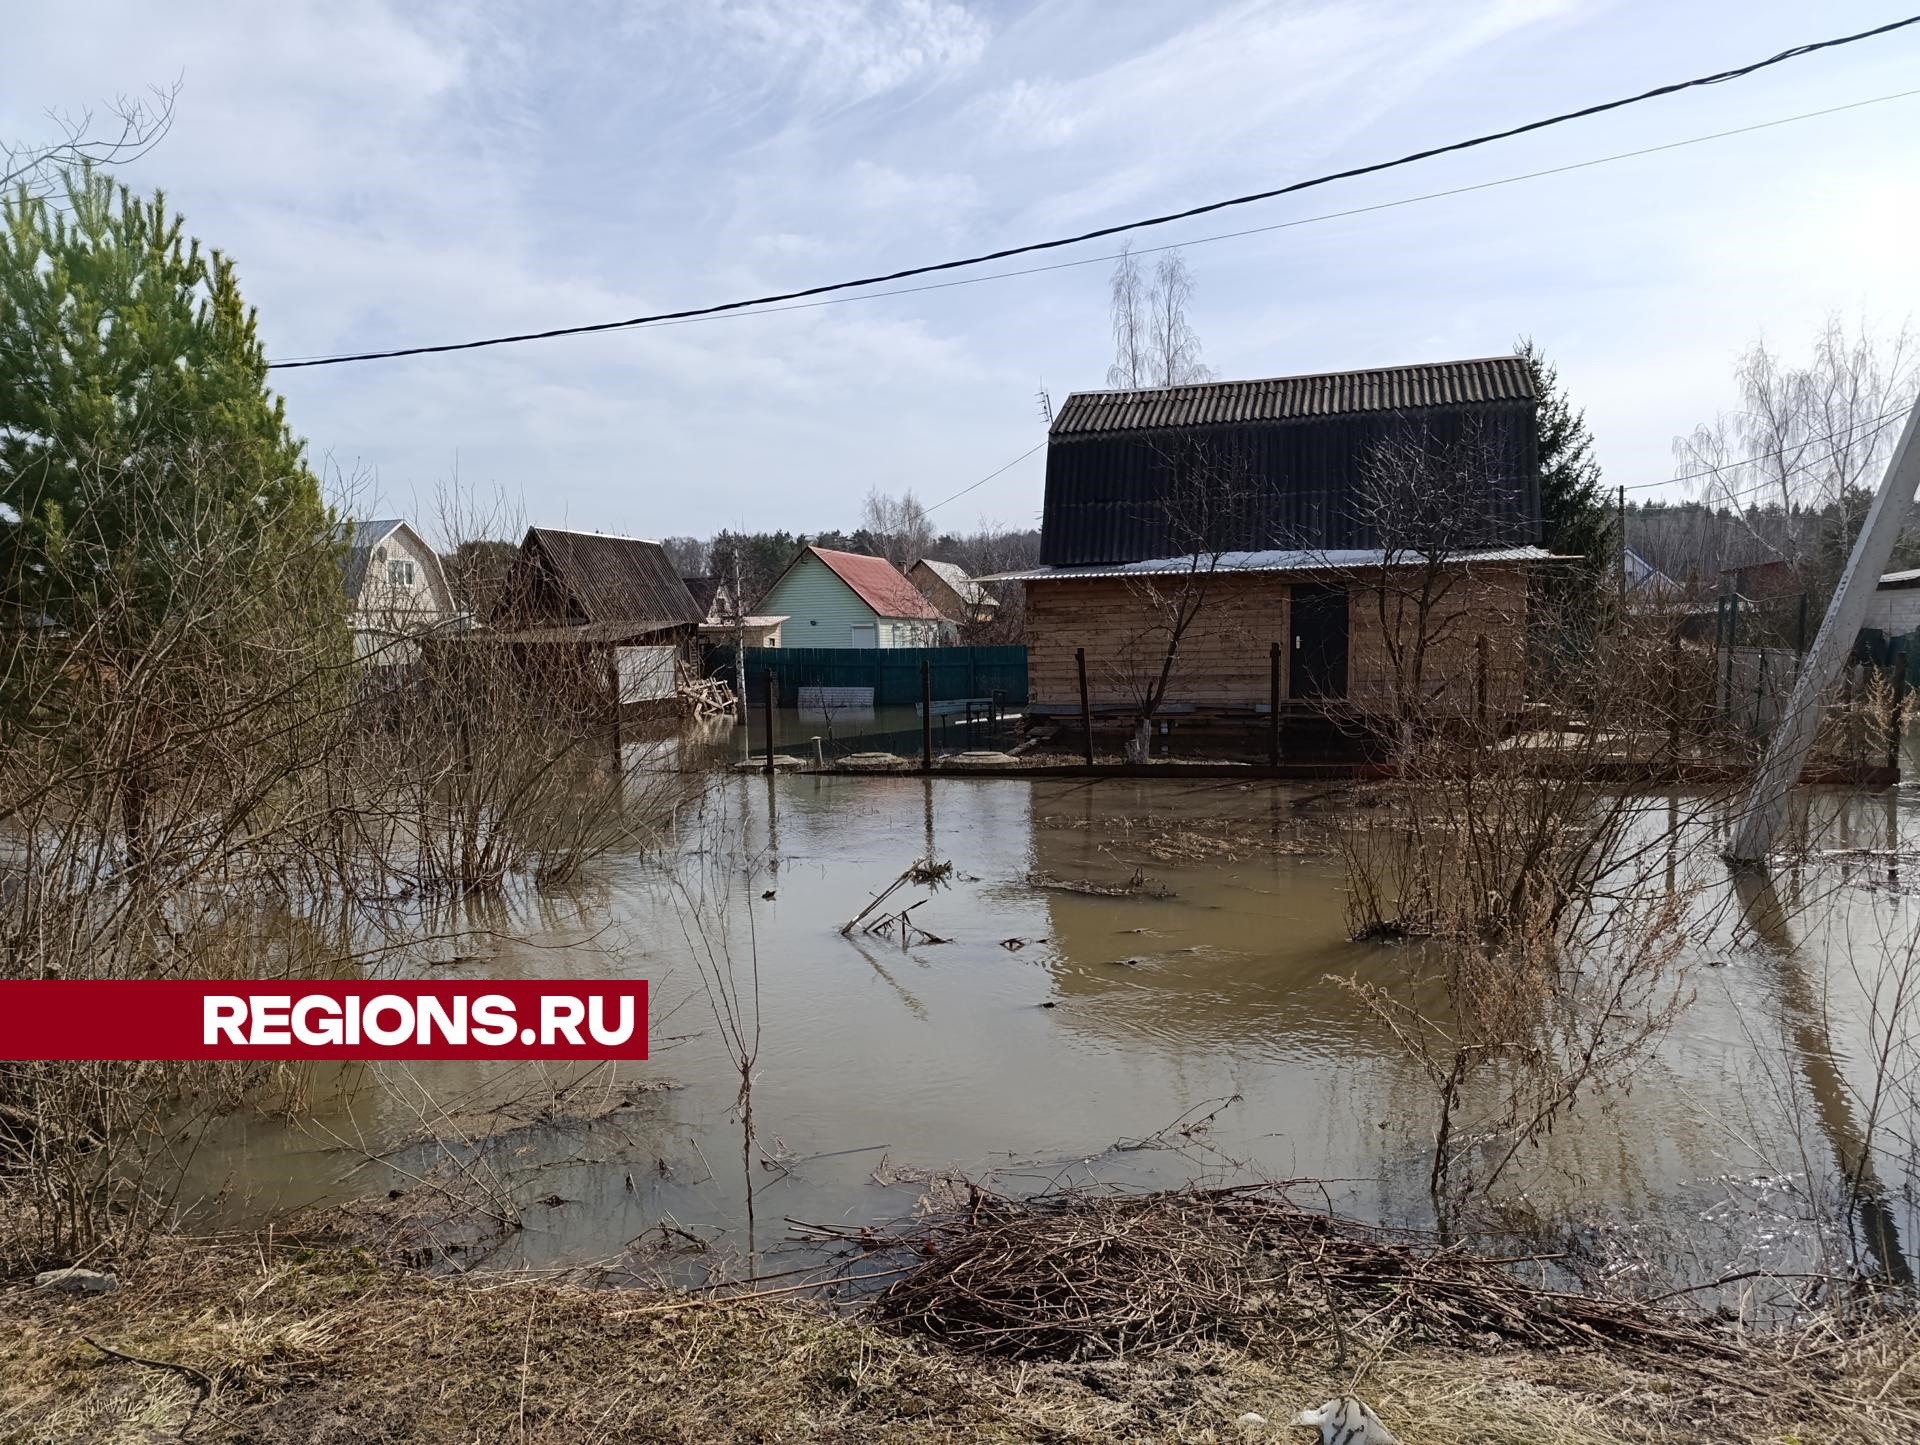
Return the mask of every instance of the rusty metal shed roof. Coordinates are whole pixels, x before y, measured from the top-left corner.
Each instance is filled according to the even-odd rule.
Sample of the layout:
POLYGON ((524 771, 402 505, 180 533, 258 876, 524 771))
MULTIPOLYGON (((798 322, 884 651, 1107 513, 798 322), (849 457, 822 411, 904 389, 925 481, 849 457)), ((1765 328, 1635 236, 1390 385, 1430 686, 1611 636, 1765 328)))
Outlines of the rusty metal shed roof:
POLYGON ((879 618, 921 620, 938 622, 947 620, 925 598, 906 576, 885 558, 816 547, 808 547, 802 554, 815 556, 841 579, 879 618))
POLYGON ((1504 356, 1427 364, 1133 390, 1075 392, 1069 395, 1051 426, 1053 439, 1114 432, 1329 417, 1375 411, 1395 411, 1483 402, 1538 400, 1531 369, 1522 357, 1504 356))

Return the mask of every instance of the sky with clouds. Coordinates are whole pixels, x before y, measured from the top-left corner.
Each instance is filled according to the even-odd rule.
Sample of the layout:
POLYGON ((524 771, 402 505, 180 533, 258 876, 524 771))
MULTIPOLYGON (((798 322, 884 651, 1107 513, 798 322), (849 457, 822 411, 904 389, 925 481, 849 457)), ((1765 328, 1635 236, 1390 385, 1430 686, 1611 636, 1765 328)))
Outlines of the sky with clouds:
MULTIPOLYGON (((44 114, 180 78, 177 125, 125 178, 164 189, 198 236, 232 254, 275 358, 424 343, 614 318, 817 284, 1112 223, 1366 162, 1733 65, 1896 17, 1887 0, 1159 0, 701 0, 452 5, 346 0, 161 5, 14 6, 0 133, 29 140, 48 130, 44 114)), ((1539 179, 1331 219, 1322 217, 1920 88, 1920 28, 1606 117, 1146 233, 1137 246, 1182 243, 1198 288, 1191 317, 1218 375, 1252 377, 1497 354, 1531 334, 1589 415, 1610 484, 1669 477, 1672 438, 1731 403, 1731 363, 1759 335, 1795 350, 1833 310, 1895 324, 1920 308, 1920 95, 1539 179)), ((355 478, 360 511, 426 515, 446 480, 515 499, 531 521, 652 536, 740 527, 850 527, 871 487, 944 499, 1043 441, 1036 396, 1104 384, 1109 241, 1037 258, 1088 263, 977 285, 456 355, 277 373, 293 422, 331 474, 355 478)), ((1037 453, 935 514, 947 526, 1036 521, 1045 464, 1037 453)))

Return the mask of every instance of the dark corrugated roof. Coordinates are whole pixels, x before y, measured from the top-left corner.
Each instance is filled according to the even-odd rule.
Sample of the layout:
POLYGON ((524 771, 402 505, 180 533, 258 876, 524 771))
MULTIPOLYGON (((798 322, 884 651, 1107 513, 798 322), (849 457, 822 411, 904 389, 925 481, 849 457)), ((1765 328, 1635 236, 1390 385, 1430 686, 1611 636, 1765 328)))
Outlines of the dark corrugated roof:
POLYGON ((1057 415, 1049 433, 1055 438, 1164 428, 1317 418, 1377 411, 1401 411, 1473 402, 1532 401, 1538 398, 1531 370, 1523 358, 1507 356, 1429 364, 1251 380, 1225 381, 1152 389, 1071 393, 1057 415))
MULTIPOLYGON (((1363 549, 1385 546, 1378 507, 1368 502, 1369 479, 1393 457, 1454 474, 1459 504, 1451 547, 1531 546, 1539 541, 1537 393, 1525 358, 1505 358, 1137 391, 1074 394, 1060 411, 1049 438, 1040 561, 1051 566, 1109 565, 1206 550, 1363 549)), ((1404 525, 1429 525, 1409 515, 1404 525)))
POLYGON ((574 623, 644 622, 651 627, 698 623, 705 616, 659 542, 550 528, 530 528, 514 566, 544 573, 568 604, 562 616, 544 588, 510 587, 508 593, 523 601, 513 609, 529 622, 574 623), (529 607, 523 599, 540 599, 529 607))

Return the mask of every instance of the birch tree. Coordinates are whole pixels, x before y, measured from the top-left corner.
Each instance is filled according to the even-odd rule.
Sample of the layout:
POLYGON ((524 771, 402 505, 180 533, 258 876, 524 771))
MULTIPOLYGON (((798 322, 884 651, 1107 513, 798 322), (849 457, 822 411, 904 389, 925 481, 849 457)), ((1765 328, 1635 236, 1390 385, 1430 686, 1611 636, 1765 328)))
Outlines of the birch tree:
POLYGON ((1201 362, 1201 344, 1186 314, 1195 290, 1192 279, 1179 250, 1164 251, 1157 265, 1149 297, 1151 312, 1150 360, 1152 369, 1151 385, 1166 387, 1202 382, 1211 379, 1214 373, 1201 362))
POLYGON ((1187 316, 1195 286, 1179 250, 1163 252, 1150 280, 1129 248, 1121 251, 1109 284, 1110 317, 1116 357, 1107 374, 1108 386, 1117 389, 1139 389, 1189 384, 1210 379, 1214 373, 1201 362, 1201 343, 1187 316))
POLYGON ((1889 333, 1863 317, 1852 328, 1836 313, 1822 323, 1803 362, 1792 361, 1762 338, 1741 357, 1734 371, 1739 405, 1675 440, 1676 477, 1710 505, 1739 520, 1758 550, 1775 553, 1783 541, 1768 517, 1784 520, 1787 561, 1813 563, 1824 516, 1829 519, 1828 551, 1845 558, 1920 379, 1920 339, 1909 320, 1889 333))

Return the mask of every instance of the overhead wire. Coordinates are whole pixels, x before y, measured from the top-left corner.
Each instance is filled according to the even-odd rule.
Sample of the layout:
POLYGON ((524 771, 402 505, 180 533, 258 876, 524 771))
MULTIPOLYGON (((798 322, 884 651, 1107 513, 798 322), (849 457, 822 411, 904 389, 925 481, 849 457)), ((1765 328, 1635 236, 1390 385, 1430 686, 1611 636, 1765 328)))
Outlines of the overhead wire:
MULTIPOLYGON (((1781 449, 1775 449, 1659 481, 1620 485, 1623 491, 1640 491, 1663 486, 1685 485, 1712 476, 1746 467, 1781 455, 1781 449)), ((1854 436, 1857 428, 1870 428, 1857 440, 1866 441, 1880 434, 1895 420, 1908 414, 1911 406, 1904 404, 1887 412, 1860 420, 1832 432, 1805 438, 1800 446, 1854 436)), ((1799 463, 1753 487, 1720 495, 1718 501, 1734 501, 1772 489, 1785 479, 1830 461, 1841 455, 1848 448, 1838 447, 1814 460, 1799 463)))
POLYGON ((1044 438, 1042 441, 990 473, 948 497, 925 508, 926 513, 930 513, 968 494, 1009 470, 1016 465, 1044 448, 1047 442, 1044 438))
MULTIPOLYGON (((1124 254, 1143 256, 1314 225, 1469 194, 1734 137, 1920 95, 1919 87, 1738 127, 1499 178, 1260 226, 1190 238, 1157 246, 1131 248, 1126 252, 1109 252, 1057 262, 909 286, 653 322, 636 323, 634 329, 648 330, 781 314, 985 284, 1112 262, 1124 254)), ((292 358, 271 365, 289 368, 309 359, 292 358)))
POLYGON ((1456 141, 1258 191, 1070 235, 864 277, 703 306, 683 308, 616 320, 548 328, 461 341, 362 351, 269 362, 269 369, 297 369, 473 350, 571 336, 628 329, 744 311, 958 269, 1161 226, 1231 208, 1240 207, 1478 147, 1692 89, 1726 83, 1817 52, 1881 37, 1920 23, 1920 13, 1858 32, 1795 46, 1758 61, 1456 141))

